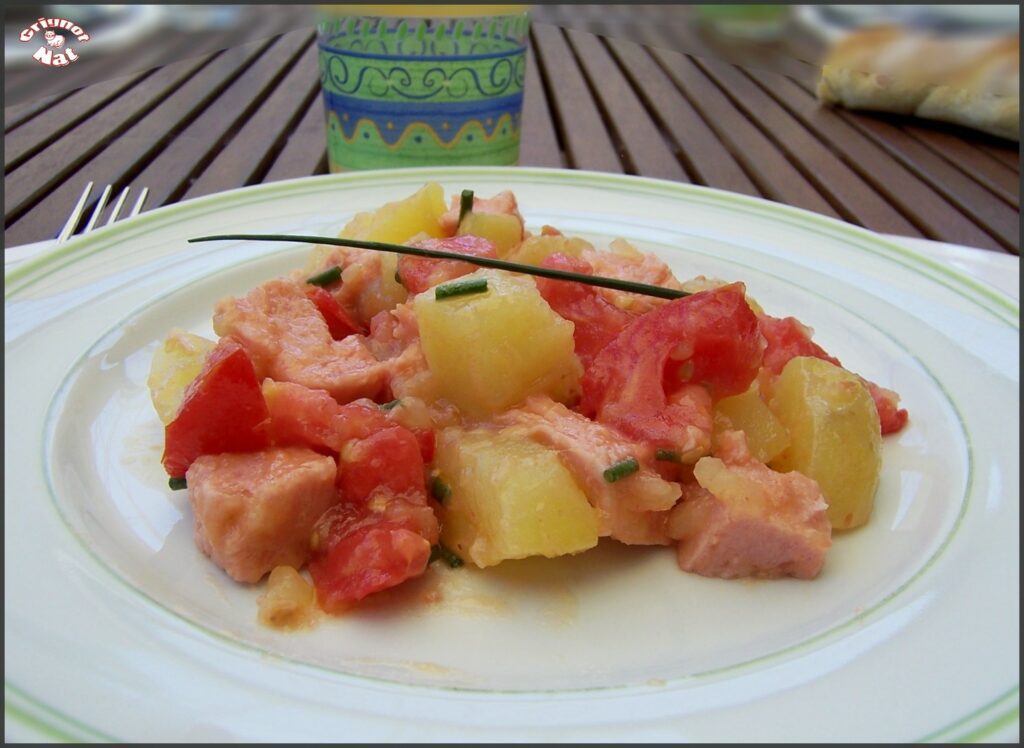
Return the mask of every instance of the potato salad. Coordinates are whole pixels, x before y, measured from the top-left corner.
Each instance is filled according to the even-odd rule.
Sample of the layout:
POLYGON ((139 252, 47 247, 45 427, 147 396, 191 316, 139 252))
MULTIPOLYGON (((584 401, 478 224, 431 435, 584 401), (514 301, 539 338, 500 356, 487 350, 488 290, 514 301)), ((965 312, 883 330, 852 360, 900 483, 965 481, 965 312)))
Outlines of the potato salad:
POLYGON ((166 430, 162 461, 172 489, 187 490, 197 547, 238 584, 268 583, 260 616, 273 625, 285 625, 310 606, 338 615, 373 595, 428 572, 433 563, 484 568, 521 559, 583 553, 602 542, 665 547, 683 572, 721 578, 815 578, 824 567, 834 531, 851 531, 870 520, 881 468, 882 437, 902 430, 908 417, 896 394, 850 371, 812 340, 812 329, 793 317, 771 316, 736 279, 678 278, 662 260, 621 239, 599 247, 550 225, 527 231, 514 194, 447 196, 432 182, 407 198, 353 217, 339 238, 445 252, 447 260, 351 246, 316 245, 304 266, 216 304, 211 313, 215 340, 172 329, 154 355, 149 382, 154 407, 166 430), (489 258, 516 263, 519 271, 479 266, 489 258), (651 288, 673 290, 670 299, 643 291, 651 288), (602 278, 624 281, 623 288, 599 284, 602 278), (564 271, 550 278, 530 269, 564 271))

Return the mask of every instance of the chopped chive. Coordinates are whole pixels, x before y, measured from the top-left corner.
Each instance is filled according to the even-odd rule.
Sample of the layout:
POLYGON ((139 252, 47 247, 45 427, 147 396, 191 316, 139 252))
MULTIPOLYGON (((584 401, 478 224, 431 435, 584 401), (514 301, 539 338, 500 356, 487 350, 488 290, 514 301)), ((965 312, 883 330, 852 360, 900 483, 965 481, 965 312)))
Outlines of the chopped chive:
POLYGON ((628 476, 638 471, 640 467, 638 462, 635 458, 630 457, 615 464, 603 471, 603 476, 606 481, 611 483, 628 476))
POLYGON ((340 266, 334 266, 308 278, 306 282, 309 284, 323 287, 332 284, 341 278, 342 272, 340 266))
POLYGON ((536 276, 629 292, 670 300, 692 295, 688 292, 665 287, 606 277, 536 266, 489 257, 481 257, 439 250, 433 250, 388 243, 333 237, 278 234, 224 234, 189 238, 188 243, 229 240, 236 241, 252 241, 295 242, 350 247, 437 259, 459 260, 483 267, 494 268, 536 276))
POLYGON ((438 560, 442 560, 451 568, 458 568, 464 565, 463 560, 448 548, 441 544, 436 544, 431 547, 431 552, 428 564, 438 560))
POLYGON ((488 282, 486 278, 478 278, 462 281, 455 281, 435 287, 435 299, 439 300, 452 297, 471 294, 486 292, 488 287, 488 282))
POLYGON ((169 487, 173 490, 181 490, 187 488, 187 483, 185 477, 171 477, 168 482, 169 487))
POLYGON ((464 217, 472 211, 474 196, 474 191, 466 189, 462 191, 460 201, 460 209, 458 221, 458 225, 461 225, 464 217))
POLYGON ((441 502, 450 497, 452 493, 452 490, 449 485, 438 476, 434 475, 432 478, 430 488, 434 498, 441 502))
POLYGON ((389 411, 393 409, 399 405, 401 401, 400 399, 394 399, 394 400, 384 403, 379 406, 382 411, 389 411))
POLYGON ((656 460, 674 462, 681 462, 681 454, 677 451, 665 449, 657 449, 655 456, 656 460))

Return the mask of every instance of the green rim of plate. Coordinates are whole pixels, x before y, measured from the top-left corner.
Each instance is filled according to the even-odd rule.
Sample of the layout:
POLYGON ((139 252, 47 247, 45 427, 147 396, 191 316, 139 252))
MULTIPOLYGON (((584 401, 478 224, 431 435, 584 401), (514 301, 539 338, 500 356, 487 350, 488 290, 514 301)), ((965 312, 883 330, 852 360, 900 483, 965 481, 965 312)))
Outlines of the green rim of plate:
MULTIPOLYGON (((604 187, 636 194, 675 194, 692 201, 730 206, 806 229, 813 228, 917 272, 961 294, 1013 328, 1019 329, 1019 304, 970 276, 871 232, 818 214, 760 199, 707 188, 647 178, 580 171, 481 167, 447 167, 399 169, 328 175, 238 189, 160 208, 76 239, 5 272, 5 300, 31 287, 33 283, 134 233, 147 231, 156 224, 178 221, 183 214, 204 215, 221 209, 228 203, 244 204, 249 198, 322 192, 325 180, 339 182, 339 186, 380 184, 417 179, 428 181, 463 178, 500 178, 510 186, 542 182, 604 187)), ((68 716, 17 688, 5 678, 5 715, 46 736, 62 742, 117 740, 68 716)), ((972 742, 986 739, 1011 725, 1019 716, 1019 686, 1015 686, 1007 692, 916 742, 954 741, 972 742)), ((90 556, 119 581, 164 612, 231 645, 263 652, 173 613, 122 579, 83 544, 90 556)), ((952 529, 925 567, 929 566, 955 535, 966 507, 966 501, 952 529)), ((878 603, 884 604, 920 575, 920 570, 912 579, 878 603)), ((622 686, 597 689, 578 689, 573 692, 624 690, 622 686)), ((845 623, 819 635, 814 640, 846 627, 845 623)), ((319 669, 314 665, 295 660, 294 665, 319 669)), ((759 657, 755 661, 783 654, 778 652, 759 657)), ((378 679, 349 675, 354 678, 373 681, 378 679)), ((67 527, 62 511, 57 513, 67 527)), ((73 537, 83 542, 68 526, 73 537)))

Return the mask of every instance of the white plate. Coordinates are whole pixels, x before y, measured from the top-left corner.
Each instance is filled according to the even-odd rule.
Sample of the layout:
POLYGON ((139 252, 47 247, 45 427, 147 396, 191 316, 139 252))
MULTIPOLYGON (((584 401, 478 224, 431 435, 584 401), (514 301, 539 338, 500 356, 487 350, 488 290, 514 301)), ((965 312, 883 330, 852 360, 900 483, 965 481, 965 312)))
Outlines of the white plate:
POLYGON ((455 168, 330 176, 259 186, 174 205, 113 225, 9 271, 5 277, 5 695, 7 735, 80 739, 290 741, 887 741, 1015 738, 1019 705, 1019 310, 1017 304, 965 276, 863 230, 778 204, 680 184, 571 171, 455 168), (887 439, 876 511, 868 527, 837 538, 821 577, 815 581, 727 582, 680 573, 670 549, 634 549, 609 544, 570 560, 506 564, 491 572, 441 571, 360 613, 327 621, 308 634, 279 634, 256 623, 256 590, 234 585, 195 549, 184 492, 169 492, 159 461, 162 432, 144 389, 150 354, 172 325, 209 334, 212 303, 300 264, 311 248, 286 244, 186 244, 187 237, 232 231, 334 233, 352 214, 410 194, 431 178, 452 194, 468 186, 483 196, 512 188, 531 229, 549 223, 602 244, 620 235, 665 258, 682 278, 702 273, 742 281, 770 314, 796 316, 816 328, 816 340, 853 370, 902 394, 912 418, 905 432, 887 439), (430 590, 442 592, 440 602, 423 602, 430 590))

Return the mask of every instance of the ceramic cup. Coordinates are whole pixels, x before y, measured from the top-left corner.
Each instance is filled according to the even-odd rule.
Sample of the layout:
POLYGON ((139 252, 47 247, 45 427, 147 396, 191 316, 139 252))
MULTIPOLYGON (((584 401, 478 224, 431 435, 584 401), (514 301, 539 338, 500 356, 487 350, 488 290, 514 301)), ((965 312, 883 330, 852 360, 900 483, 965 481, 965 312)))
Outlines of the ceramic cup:
POLYGON ((322 9, 318 29, 320 75, 327 120, 327 142, 330 171, 339 171, 435 165, 515 165, 518 159, 529 22, 527 6, 379 6, 329 6, 322 9))

